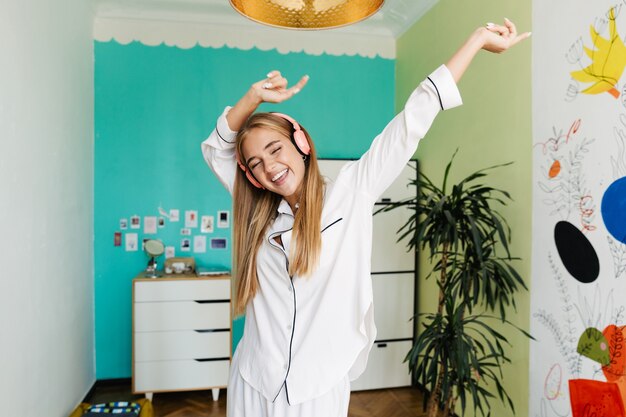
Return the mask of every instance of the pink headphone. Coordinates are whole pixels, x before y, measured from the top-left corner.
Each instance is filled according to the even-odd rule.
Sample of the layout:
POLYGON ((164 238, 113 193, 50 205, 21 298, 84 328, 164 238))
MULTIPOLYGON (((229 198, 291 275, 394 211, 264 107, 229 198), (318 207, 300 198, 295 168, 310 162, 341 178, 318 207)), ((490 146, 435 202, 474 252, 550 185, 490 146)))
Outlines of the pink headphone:
MULTIPOLYGON (((298 123, 294 119, 287 115, 282 113, 270 113, 283 118, 292 123, 294 130, 293 136, 291 139, 299 153, 304 156, 308 156, 311 150, 305 134, 298 123)), ((241 162, 238 152, 236 152, 236 157, 238 165, 245 173, 251 184, 260 189, 265 189, 256 179, 252 173, 247 169, 246 165, 241 162)))

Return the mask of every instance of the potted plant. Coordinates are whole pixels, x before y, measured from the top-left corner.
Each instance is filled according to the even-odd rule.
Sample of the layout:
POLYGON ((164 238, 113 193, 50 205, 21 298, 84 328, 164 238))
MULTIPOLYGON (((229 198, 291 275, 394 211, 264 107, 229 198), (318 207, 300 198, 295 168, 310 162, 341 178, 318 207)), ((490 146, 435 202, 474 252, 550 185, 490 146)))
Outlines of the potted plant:
POLYGON ((509 248, 511 230, 507 222, 494 207, 505 205, 511 198, 507 192, 480 183, 490 171, 510 164, 498 165, 477 171, 455 184, 448 184, 449 174, 456 151, 445 170, 442 187, 438 187, 426 176, 420 173, 410 184, 417 187, 416 197, 389 205, 378 211, 387 211, 409 206, 414 211, 405 225, 399 231, 399 240, 408 239, 408 249, 428 249, 433 268, 429 276, 436 273, 439 292, 437 312, 419 314, 423 328, 405 359, 417 383, 428 391, 424 405, 430 417, 434 417, 441 413, 446 417, 453 413, 458 401, 463 414, 471 399, 475 414, 479 409, 482 415, 489 415, 489 402, 495 395, 485 387, 488 383, 494 385, 500 399, 514 409, 512 401, 502 385, 501 365, 509 360, 505 352, 506 338, 492 327, 497 321, 512 325, 505 317, 508 306, 515 307, 515 293, 527 288, 513 264, 517 258, 512 258, 509 248))

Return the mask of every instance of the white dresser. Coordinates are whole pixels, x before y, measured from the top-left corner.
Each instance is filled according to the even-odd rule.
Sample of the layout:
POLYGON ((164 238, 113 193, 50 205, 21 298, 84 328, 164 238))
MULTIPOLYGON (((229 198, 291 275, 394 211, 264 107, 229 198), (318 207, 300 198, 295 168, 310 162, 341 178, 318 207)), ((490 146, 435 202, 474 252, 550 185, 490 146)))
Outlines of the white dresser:
POLYGON ((231 296, 230 275, 207 278, 198 278, 194 275, 152 279, 138 277, 133 280, 133 344, 132 369, 133 393, 144 393, 151 399, 154 392, 198 390, 213 389, 213 399, 217 400, 220 388, 226 388, 228 381, 231 353, 231 315, 230 300, 231 296))
MULTIPOLYGON (((359 378, 351 383, 352 391, 407 386, 411 385, 411 378, 408 369, 408 363, 402 363, 412 346, 414 338, 414 321, 410 320, 415 311, 416 256, 414 251, 407 252, 406 241, 397 242, 398 236, 396 232, 411 217, 412 211, 405 208, 375 215, 373 221, 372 273, 375 320, 377 328, 377 339, 369 356, 367 368, 359 378)), ((415 187, 408 187, 410 180, 416 177, 416 161, 410 161, 400 176, 381 197, 376 204, 375 211, 389 203, 399 201, 415 195, 415 187)), ((342 166, 349 161, 345 160, 319 160, 319 167, 324 176, 335 179, 342 166)))

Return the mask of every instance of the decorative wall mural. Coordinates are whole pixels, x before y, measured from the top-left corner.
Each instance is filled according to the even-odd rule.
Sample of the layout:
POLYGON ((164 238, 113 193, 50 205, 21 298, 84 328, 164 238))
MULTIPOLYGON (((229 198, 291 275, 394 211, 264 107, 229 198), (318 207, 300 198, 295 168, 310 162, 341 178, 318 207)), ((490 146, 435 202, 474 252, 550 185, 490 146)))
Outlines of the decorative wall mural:
POLYGON ((618 241, 622 243, 626 243, 626 177, 622 177, 611 184, 605 192, 602 199, 602 215, 606 228, 613 237, 618 241))
POLYGON ((533 5, 533 159, 533 261, 531 291, 531 333, 537 339, 531 343, 529 415, 535 417, 626 417, 626 77, 623 72, 626 67, 626 1, 536 0, 533 5))
POLYGON ((589 283, 593 282, 598 278, 599 272, 599 261, 595 250, 583 232, 567 221, 559 221, 556 225, 554 231, 554 239, 557 250, 563 264, 569 274, 581 283, 589 283))
MULTIPOLYGON (((593 25, 590 26, 590 35, 594 50, 583 45, 583 50, 591 61, 590 65, 583 69, 571 72, 572 79, 585 83, 591 83, 589 87, 581 92, 585 94, 598 94, 607 92, 615 98, 619 98, 620 94, 616 87, 626 65, 626 47, 617 33, 615 7, 610 9, 607 17, 609 28, 609 35, 606 39, 599 33, 605 26, 607 22, 603 19, 596 21, 598 28, 593 25)), ((578 59, 577 62, 581 63, 583 59, 578 59)))

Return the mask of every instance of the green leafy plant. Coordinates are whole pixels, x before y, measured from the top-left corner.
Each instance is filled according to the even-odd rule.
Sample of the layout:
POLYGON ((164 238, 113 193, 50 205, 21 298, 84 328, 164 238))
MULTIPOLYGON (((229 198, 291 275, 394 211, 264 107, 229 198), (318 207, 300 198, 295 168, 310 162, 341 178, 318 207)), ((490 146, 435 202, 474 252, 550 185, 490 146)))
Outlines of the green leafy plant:
POLYGON ((512 263, 519 259, 512 257, 509 248, 511 230, 506 220, 493 206, 503 206, 512 199, 507 192, 481 183, 489 171, 510 165, 502 164, 477 171, 455 184, 448 185, 449 175, 456 152, 446 167, 442 186, 438 187, 427 177, 421 173, 409 184, 417 187, 417 197, 388 205, 379 211, 388 211, 403 207, 411 207, 412 213, 406 224, 398 231, 400 240, 408 240, 409 249, 427 249, 434 266, 430 274, 438 275, 439 300, 436 313, 419 314, 423 327, 405 360, 418 383, 429 392, 424 405, 430 417, 452 415, 458 401, 463 414, 471 402, 475 413, 489 416, 489 403, 495 396, 486 386, 493 385, 499 398, 514 411, 514 404, 502 384, 501 366, 509 361, 505 348, 508 344, 506 338, 491 326, 497 322, 513 326, 529 337, 528 333, 518 328, 506 319, 506 312, 509 307, 515 308, 515 293, 528 288, 512 263))

